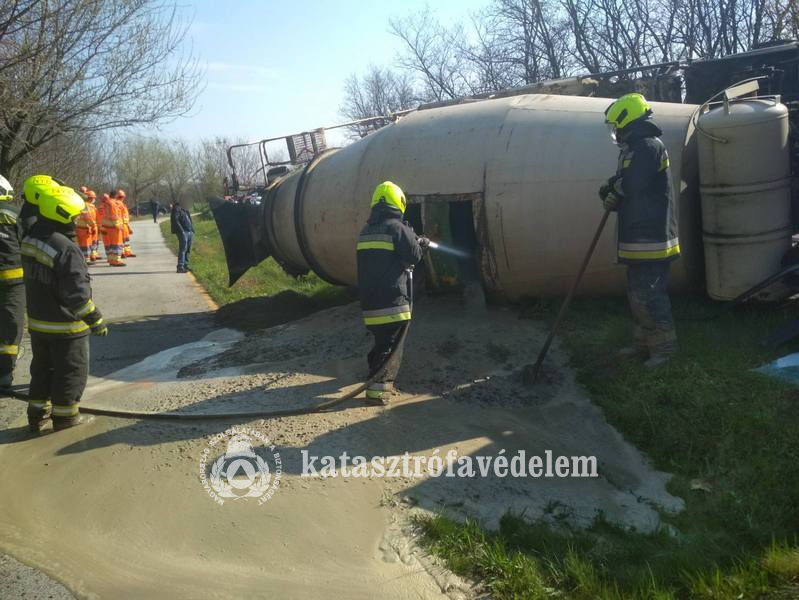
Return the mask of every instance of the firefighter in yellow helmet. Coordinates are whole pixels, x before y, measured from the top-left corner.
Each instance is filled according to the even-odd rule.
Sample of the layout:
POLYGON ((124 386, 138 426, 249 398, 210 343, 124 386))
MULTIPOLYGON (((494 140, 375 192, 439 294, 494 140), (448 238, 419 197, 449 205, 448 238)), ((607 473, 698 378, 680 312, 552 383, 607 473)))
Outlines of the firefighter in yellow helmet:
POLYGON ((19 220, 22 236, 26 235, 38 218, 38 195, 37 190, 40 186, 49 185, 54 183, 61 184, 48 175, 34 175, 26 180, 23 185, 23 203, 19 215, 19 220))
POLYGON ((19 221, 18 210, 14 203, 13 189, 9 181, 0 175, 0 393, 9 392, 13 382, 13 374, 24 324, 25 293, 20 252, 21 231, 19 221))
POLYGON ((374 337, 374 345, 368 356, 369 376, 379 375, 366 391, 367 403, 378 405, 386 405, 393 390, 393 384, 400 367, 402 358, 403 331, 411 319, 411 300, 409 286, 409 271, 420 261, 427 242, 426 238, 418 238, 411 227, 403 221, 406 205, 406 198, 401 188, 389 180, 377 186, 372 196, 370 216, 358 239, 357 247, 358 284, 364 324, 374 337))
POLYGON ((25 182, 25 196, 36 200, 39 210, 39 217, 22 242, 21 249, 27 300, 28 320, 33 356, 30 368, 31 375, 28 410, 29 427, 34 432, 41 432, 51 419, 55 431, 80 424, 79 402, 85 387, 89 368, 89 350, 88 333, 105 337, 108 331, 101 314, 93 302, 89 274, 82 252, 75 242, 76 232, 75 221, 85 206, 84 200, 71 188, 64 186, 49 178, 31 179, 25 182))
POLYGON ((660 138, 662 131, 651 119, 652 111, 645 98, 639 94, 626 94, 611 104, 605 112, 605 122, 613 139, 620 148, 617 171, 599 191, 605 209, 618 212, 618 261, 627 264, 627 291, 634 322, 634 336, 635 348, 628 349, 648 356, 647 367, 653 367, 668 361, 677 350, 677 339, 666 284, 671 263, 679 257, 678 223, 667 150, 660 138))

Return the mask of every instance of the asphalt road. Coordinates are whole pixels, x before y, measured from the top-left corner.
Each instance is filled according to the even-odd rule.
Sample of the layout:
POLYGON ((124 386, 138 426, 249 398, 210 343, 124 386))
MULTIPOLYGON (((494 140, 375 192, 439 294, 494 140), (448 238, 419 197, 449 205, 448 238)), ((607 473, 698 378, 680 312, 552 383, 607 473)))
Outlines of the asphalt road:
MULTIPOLYGON (((103 260, 90 267, 94 299, 109 324, 110 332, 108 338, 93 338, 91 342, 91 360, 90 377, 100 377, 136 362, 156 352, 200 339, 213 328, 212 310, 216 307, 191 274, 176 274, 176 258, 165 245, 159 227, 149 219, 133 222, 132 244, 137 257, 129 259, 125 268, 109 267, 103 260)), ((74 597, 67 589, 40 572, 0 552, 0 598, 51 598, 59 600, 74 597)), ((25 404, 16 399, 0 398, 0 433, 24 426, 25 404)), ((27 335, 22 343, 22 354, 16 369, 15 384, 25 388, 29 382, 30 344, 27 335)))

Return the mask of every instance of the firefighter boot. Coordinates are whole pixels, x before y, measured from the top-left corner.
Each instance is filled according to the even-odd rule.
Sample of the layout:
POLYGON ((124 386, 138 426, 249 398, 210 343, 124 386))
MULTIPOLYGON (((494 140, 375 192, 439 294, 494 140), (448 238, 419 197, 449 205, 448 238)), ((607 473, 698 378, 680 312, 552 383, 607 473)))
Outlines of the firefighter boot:
POLYGON ((617 356, 620 357, 637 356, 645 358, 649 355, 649 351, 646 340, 646 333, 640 325, 634 323, 633 334, 633 344, 629 346, 626 346, 617 351, 617 356))
POLYGON ((643 363, 648 368, 653 368, 661 365, 669 361, 676 353, 678 349, 677 338, 674 328, 666 330, 658 330, 647 337, 647 345, 649 349, 650 358, 643 363))
POLYGON ((52 417, 54 431, 61 431, 78 426, 83 424, 87 424, 93 421, 95 417, 78 414, 78 415, 67 417, 52 417))
POLYGON ((389 403, 393 388, 393 383, 373 382, 368 387, 366 391, 366 404, 374 406, 387 406, 389 403))
POLYGON ((51 407, 49 402, 45 401, 41 401, 29 400, 28 405, 27 413, 29 432, 41 435, 51 422, 51 407))
POLYGON ((7 373, 0 376, 0 394, 10 394, 12 391, 13 377, 13 373, 7 373))

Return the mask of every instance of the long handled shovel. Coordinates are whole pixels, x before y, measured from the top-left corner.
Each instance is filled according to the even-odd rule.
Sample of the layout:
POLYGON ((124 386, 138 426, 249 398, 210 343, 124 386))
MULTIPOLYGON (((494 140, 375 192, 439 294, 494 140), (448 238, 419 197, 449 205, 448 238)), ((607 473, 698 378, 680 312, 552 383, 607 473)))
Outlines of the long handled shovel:
POLYGON ((538 380, 543 362, 572 300, 593 254, 609 217, 611 211, 606 210, 603 215, 575 280, 561 306, 558 314, 547 338, 540 352, 534 365, 526 365, 523 369, 522 375, 523 381, 526 385, 535 384, 538 380))

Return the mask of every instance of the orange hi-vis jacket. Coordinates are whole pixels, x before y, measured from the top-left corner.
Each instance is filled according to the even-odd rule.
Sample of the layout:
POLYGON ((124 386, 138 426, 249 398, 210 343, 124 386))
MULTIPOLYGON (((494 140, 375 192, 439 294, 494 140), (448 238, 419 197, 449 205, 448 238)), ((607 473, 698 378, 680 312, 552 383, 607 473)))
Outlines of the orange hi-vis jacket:
POLYGON ((107 244, 113 246, 122 245, 125 227, 122 212, 117 201, 113 199, 103 200, 100 210, 100 214, 102 215, 100 225, 104 235, 104 243, 107 239, 107 244))
POLYGON ((90 246, 97 232, 96 213, 92 204, 87 202, 84 209, 79 215, 75 221, 77 232, 78 245, 82 247, 86 247, 90 246))
POLYGON ((119 204, 121 209, 124 226, 124 233, 126 238, 130 236, 130 221, 129 210, 126 203, 122 200, 117 200, 118 204, 119 204))
POLYGON ((87 206, 89 214, 90 219, 94 226, 91 239, 93 241, 99 239, 98 213, 97 208, 93 202, 89 202, 87 206))

